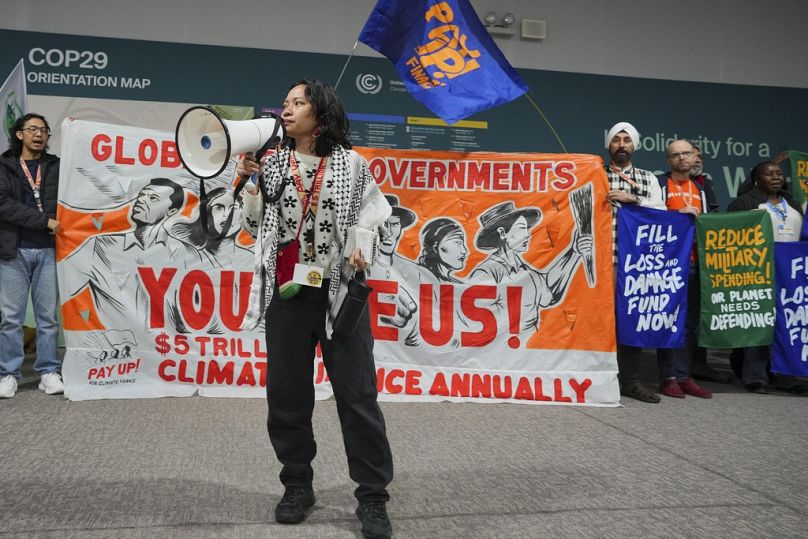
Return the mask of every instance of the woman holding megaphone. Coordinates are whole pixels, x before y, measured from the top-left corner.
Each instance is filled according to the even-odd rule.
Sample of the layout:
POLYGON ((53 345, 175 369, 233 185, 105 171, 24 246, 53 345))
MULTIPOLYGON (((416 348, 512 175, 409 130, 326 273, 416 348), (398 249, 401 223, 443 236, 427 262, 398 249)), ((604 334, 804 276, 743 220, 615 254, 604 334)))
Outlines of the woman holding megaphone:
POLYGON ((382 414, 378 405, 372 337, 367 309, 359 310, 355 330, 342 332, 344 315, 339 309, 350 302, 349 285, 356 271, 363 272, 373 260, 391 208, 372 177, 366 161, 350 148, 348 120, 343 107, 333 88, 318 80, 304 80, 292 85, 283 103, 282 119, 287 138, 259 164, 250 152, 241 159, 237 170, 242 176, 259 175, 259 185, 247 183, 243 212, 245 228, 256 238, 255 269, 247 319, 255 327, 265 317, 268 360, 267 365, 268 432, 277 457, 283 466, 280 477, 286 491, 274 511, 277 523, 301 523, 315 500, 312 487, 313 473, 311 463, 317 453, 311 423, 314 401, 313 372, 315 349, 319 343, 337 404, 351 478, 359 484, 354 493, 359 502, 357 512, 365 537, 390 537, 392 530, 385 506, 389 498, 386 488, 393 476, 393 465, 382 414))

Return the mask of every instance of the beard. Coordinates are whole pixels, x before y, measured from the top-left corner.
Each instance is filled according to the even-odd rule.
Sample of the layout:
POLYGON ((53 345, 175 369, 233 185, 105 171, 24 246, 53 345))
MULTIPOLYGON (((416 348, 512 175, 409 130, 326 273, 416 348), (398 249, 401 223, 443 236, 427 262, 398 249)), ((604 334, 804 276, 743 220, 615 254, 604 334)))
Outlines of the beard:
POLYGON ((631 153, 625 150, 618 150, 612 154, 611 153, 611 158, 613 162, 620 165, 624 165, 630 162, 632 155, 631 153))

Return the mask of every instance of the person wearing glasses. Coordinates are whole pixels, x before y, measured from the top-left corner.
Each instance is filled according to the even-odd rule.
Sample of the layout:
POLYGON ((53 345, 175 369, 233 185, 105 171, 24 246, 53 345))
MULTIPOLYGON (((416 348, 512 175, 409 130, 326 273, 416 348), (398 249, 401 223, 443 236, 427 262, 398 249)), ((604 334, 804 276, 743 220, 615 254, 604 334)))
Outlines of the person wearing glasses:
POLYGON ((54 239, 59 230, 56 214, 60 158, 47 153, 50 129, 46 119, 39 114, 29 113, 17 119, 9 130, 9 149, 0 156, 0 283, 0 398, 10 398, 15 395, 24 357, 22 328, 30 292, 32 299, 37 328, 37 357, 33 368, 41 376, 39 388, 47 394, 60 394, 65 391, 61 378, 61 365, 57 352, 57 317, 58 295, 56 280, 55 243, 54 239))
MULTIPOLYGON (((691 140, 694 151, 693 164, 690 171, 690 175, 696 183, 703 187, 708 205, 709 211, 719 211, 719 205, 711 178, 704 171, 704 162, 700 146, 696 142, 691 140)), ((697 380, 702 380, 720 383, 730 383, 732 379, 729 373, 717 370, 707 361, 707 349, 697 345, 694 355, 691 369, 693 378, 697 380)))
MULTIPOLYGON (((681 348, 671 349, 658 348, 657 352, 658 366, 661 380, 660 392, 668 397, 683 398, 687 395, 703 398, 712 398, 712 393, 695 382, 691 375, 692 361, 697 346, 697 333, 699 324, 700 292, 695 243, 691 252, 688 286, 686 329, 685 345, 681 348)), ((690 176, 696 153, 692 145, 687 140, 675 140, 667 148, 668 163, 672 169, 659 177, 663 199, 668 210, 692 215, 694 219, 701 213, 710 211, 704 188, 690 176)))

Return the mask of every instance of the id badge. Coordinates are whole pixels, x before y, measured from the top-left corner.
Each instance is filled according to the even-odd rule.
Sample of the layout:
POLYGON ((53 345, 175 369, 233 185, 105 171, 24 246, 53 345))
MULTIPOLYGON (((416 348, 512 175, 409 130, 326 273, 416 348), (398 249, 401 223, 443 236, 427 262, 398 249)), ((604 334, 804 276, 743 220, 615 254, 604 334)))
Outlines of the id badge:
POLYGON ((778 230, 779 234, 785 235, 789 235, 789 236, 794 234, 794 227, 792 226, 788 226, 784 224, 778 224, 778 230))
POLYGON ((324 273, 324 269, 319 267, 305 264, 297 263, 295 267, 292 281, 295 283, 316 288, 320 288, 322 284, 324 273))

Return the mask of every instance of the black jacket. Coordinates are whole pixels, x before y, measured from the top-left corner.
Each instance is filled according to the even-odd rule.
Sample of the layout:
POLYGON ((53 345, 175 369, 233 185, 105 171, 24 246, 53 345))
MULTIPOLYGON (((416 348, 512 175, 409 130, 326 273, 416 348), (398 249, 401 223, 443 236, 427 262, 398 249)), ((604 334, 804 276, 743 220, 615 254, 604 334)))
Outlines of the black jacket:
MULTIPOLYGON (((759 206, 766 203, 768 196, 761 191, 754 185, 753 188, 737 197, 734 201, 729 204, 728 211, 743 211, 759 209, 759 206)), ((804 215, 801 205, 796 202, 793 197, 788 191, 783 190, 779 193, 782 198, 786 200, 787 204, 797 211, 800 215, 804 215)))
POLYGON ((49 218, 55 219, 58 198, 59 158, 46 152, 42 157, 42 179, 40 190, 43 212, 28 206, 23 202, 23 197, 21 181, 27 181, 20 169, 19 157, 7 150, 0 157, 0 260, 10 260, 16 258, 20 237, 19 229, 46 230, 49 218))

